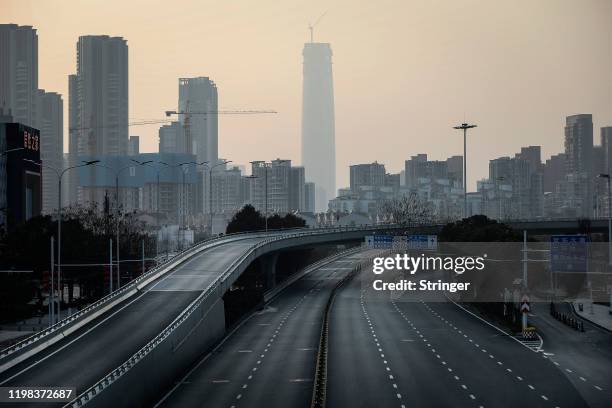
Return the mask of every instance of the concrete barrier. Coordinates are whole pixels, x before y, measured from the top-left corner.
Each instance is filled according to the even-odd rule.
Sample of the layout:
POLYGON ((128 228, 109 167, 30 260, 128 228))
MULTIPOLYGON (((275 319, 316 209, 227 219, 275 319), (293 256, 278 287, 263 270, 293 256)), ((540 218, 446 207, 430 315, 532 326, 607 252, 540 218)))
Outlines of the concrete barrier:
POLYGON ((178 254, 166 262, 135 279, 125 286, 95 302, 78 312, 67 317, 54 325, 23 340, 16 344, 5 349, 0 352, 0 373, 5 371, 62 340, 83 327, 127 300, 153 282, 185 261, 205 250, 233 241, 246 239, 252 237, 243 235, 238 237, 225 237, 217 238, 203 242, 178 254))
POLYGON ((87 405, 91 407, 106 407, 112 401, 113 408, 141 406, 148 406, 151 398, 157 396, 160 390, 166 388, 213 344, 223 338, 225 327, 222 296, 253 261, 267 253, 293 246, 357 239, 368 233, 395 228, 405 229, 405 226, 386 226, 363 229, 346 227, 307 231, 303 230, 276 236, 268 236, 252 246, 247 252, 240 256, 207 288, 160 333, 125 362, 78 396, 66 406, 75 408, 87 405), (156 385, 152 388, 143 386, 143 380, 156 385), (152 376, 156 376, 155 380, 151 379, 147 381, 152 376), (210 303, 210 309, 204 306, 210 303), (222 326, 222 330, 217 329, 222 326))

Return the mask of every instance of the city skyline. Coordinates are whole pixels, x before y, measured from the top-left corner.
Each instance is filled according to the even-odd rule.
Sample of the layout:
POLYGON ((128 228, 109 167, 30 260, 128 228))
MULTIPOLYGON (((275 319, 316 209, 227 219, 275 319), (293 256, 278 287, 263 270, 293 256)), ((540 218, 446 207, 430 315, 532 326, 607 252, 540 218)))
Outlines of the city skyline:
MULTIPOLYGON (((85 6, 68 2, 58 6, 33 2, 4 2, 2 22, 34 26, 39 36, 40 87, 57 92, 67 101, 68 75, 75 70, 75 44, 79 35, 100 34, 125 37, 130 49, 130 118, 162 118, 164 110, 176 107, 178 77, 208 76, 218 84, 221 108, 268 108, 280 111, 273 117, 219 119, 219 154, 244 164, 250 160, 281 157, 300 162, 301 48, 309 39, 307 25, 325 10, 330 10, 314 31, 315 41, 330 42, 333 48, 336 103, 337 187, 348 186, 347 165, 384 159, 391 171, 400 171, 406 157, 426 151, 433 160, 461 154, 462 142, 450 127, 466 118, 479 125, 468 139, 468 175, 470 191, 487 172, 489 158, 498 157, 526 145, 542 145, 543 160, 563 150, 564 117, 574 114, 592 112, 595 130, 612 123, 612 85, 609 74, 612 58, 606 46, 612 32, 609 22, 612 9, 610 2, 593 0, 585 3, 546 1, 534 4, 524 1, 507 4, 473 1, 462 4, 415 2, 405 5, 395 2, 364 4, 357 8, 348 7, 348 2, 317 2, 307 5, 258 3, 258 7, 221 5, 194 6, 194 12, 182 16, 179 10, 151 7, 144 12, 140 3, 121 4, 122 13, 112 13, 119 3, 85 6), (403 37, 403 47, 389 47, 403 37), (210 19, 209 24, 193 24, 199 19, 210 19), (243 143, 247 134, 255 143, 243 143), (367 33, 358 27, 367 24, 367 33), (470 25, 460 23, 469 17, 470 25), (234 13, 236 8, 248 12, 234 13)), ((141 135, 141 152, 156 151, 158 126, 132 127, 130 134, 141 135)))

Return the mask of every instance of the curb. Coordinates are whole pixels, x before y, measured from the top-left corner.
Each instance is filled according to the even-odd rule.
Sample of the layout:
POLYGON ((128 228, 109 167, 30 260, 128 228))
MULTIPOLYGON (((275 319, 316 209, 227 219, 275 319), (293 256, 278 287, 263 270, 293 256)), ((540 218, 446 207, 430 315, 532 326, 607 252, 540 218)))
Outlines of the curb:
MULTIPOLYGON (((532 350, 532 349, 511 334, 491 323, 462 306, 456 302, 452 299, 445 293, 445 297, 456 306, 476 318, 512 339, 534 353, 538 353, 539 351, 532 350)), ((543 339, 538 335, 541 343, 538 350, 541 350, 543 343, 543 339)))
POLYGON ((573 302, 565 302, 569 304, 573 314, 578 318, 608 333, 612 334, 612 330, 605 327, 583 316, 576 312, 573 302))

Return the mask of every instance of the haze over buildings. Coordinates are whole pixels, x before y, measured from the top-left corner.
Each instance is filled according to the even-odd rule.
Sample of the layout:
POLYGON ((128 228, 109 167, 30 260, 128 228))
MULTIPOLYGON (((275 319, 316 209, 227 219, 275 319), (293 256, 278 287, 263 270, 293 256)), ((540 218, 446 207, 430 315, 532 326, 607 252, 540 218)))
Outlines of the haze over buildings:
POLYGON ((306 171, 306 178, 315 183, 315 206, 318 211, 325 210, 328 200, 335 196, 336 190, 336 158, 335 135, 335 117, 331 47, 329 43, 317 43, 311 42, 304 45, 303 54, 304 61, 303 66, 302 132, 302 163, 306 171))
MULTIPOLYGON (((40 88, 60 93, 68 105, 68 83, 65 76, 75 71, 76 59, 73 46, 81 34, 105 34, 129 39, 130 54, 130 117, 136 119, 162 118, 166 109, 175 108, 178 95, 177 79, 183 77, 210 76, 222 92, 223 109, 243 108, 276 109, 279 115, 251 118, 220 117, 220 155, 244 164, 256 157, 281 157, 300 162, 300 120, 302 105, 302 44, 309 39, 307 25, 325 10, 330 10, 316 28, 315 40, 331 42, 334 53, 334 84, 338 186, 348 185, 347 165, 385 159, 387 169, 398 172, 409 155, 426 151, 432 159, 439 160, 462 153, 462 138, 449 127, 466 120, 479 124, 468 140, 468 157, 498 157, 528 145, 541 145, 543 160, 563 149, 563 140, 557 137, 566 116, 583 112, 593 113, 596 130, 612 122, 612 83, 609 79, 612 57, 608 46, 612 33, 612 3, 608 0, 518 0, 510 2, 479 0, 438 2, 385 0, 355 4, 344 0, 316 0, 305 2, 260 0, 255 7, 224 2, 191 4, 190 11, 141 0, 104 2, 3 0, 0 15, 0 22, 35 26, 40 38, 40 88), (255 143, 244 143, 254 137, 255 143)), ((469 161, 468 166, 469 191, 475 191, 477 180, 488 175, 488 161, 469 161)), ((157 125, 138 128, 143 152, 157 151, 157 125)), ((68 119, 65 115, 64 132, 67 137, 68 119)))
MULTIPOLYGON (((84 35, 79 37, 76 47, 77 59, 76 74, 69 76, 70 87, 69 118, 70 125, 69 141, 72 165, 77 165, 80 156, 95 157, 105 155, 127 155, 129 102, 128 48, 127 41, 121 37, 112 37, 105 35, 84 35)), ((81 203, 90 202, 102 203, 104 198, 101 190, 90 190, 87 197, 80 192, 73 176, 71 183, 71 196, 81 203)), ((98 174, 89 168, 91 178, 98 174)), ((90 180, 88 184, 96 185, 96 180, 90 180)))
POLYGON ((61 95, 38 88, 39 64, 38 34, 36 29, 29 25, 5 24, 0 24, 0 109, 14 121, 41 130, 40 158, 47 164, 42 169, 42 212, 48 214, 57 209, 58 201, 58 190, 57 177, 54 170, 62 168, 63 152, 63 100, 61 95))

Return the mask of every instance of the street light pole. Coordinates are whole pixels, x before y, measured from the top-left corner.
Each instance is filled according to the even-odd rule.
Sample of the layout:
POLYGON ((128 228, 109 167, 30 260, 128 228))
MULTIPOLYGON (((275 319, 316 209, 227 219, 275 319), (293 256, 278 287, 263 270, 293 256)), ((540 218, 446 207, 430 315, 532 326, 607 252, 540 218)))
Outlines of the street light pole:
POLYGON ((267 233, 268 229, 268 168, 267 163, 264 163, 264 169, 265 175, 264 173, 265 179, 265 230, 267 233))
POLYGON ((462 123, 461 125, 453 127, 454 129, 463 130, 463 145, 464 149, 463 156, 463 176, 464 198, 464 218, 467 218, 468 214, 467 195, 467 141, 466 143, 467 135, 467 129, 475 128, 478 125, 471 125, 467 123, 462 123))
POLYGON ((497 184, 496 182, 497 187, 497 191, 499 203, 499 221, 502 221, 502 200, 501 191, 499 183, 500 182, 505 180, 505 177, 501 176, 496 178, 497 184))
POLYGON ((210 233, 212 237, 213 221, 213 217, 214 213, 212 203, 213 205, 213 192, 212 179, 213 169, 218 166, 225 165, 232 162, 231 160, 225 160, 227 161, 220 162, 211 166, 204 163, 208 163, 203 161, 204 167, 209 168, 209 205, 210 233))
POLYGON ((61 276, 61 237, 62 215, 61 194, 62 196, 62 179, 65 173, 69 170, 92 165, 99 163, 99 160, 84 161, 83 164, 73 166, 60 170, 50 166, 28 159, 22 159, 25 161, 39 166, 40 167, 48 168, 54 171, 58 178, 58 206, 57 210, 58 226, 58 234, 57 253, 58 251, 57 260, 57 280, 59 293, 59 297, 57 315, 57 321, 61 320, 61 312, 59 302, 61 302, 62 297, 61 276))
POLYGON ((612 266, 612 217, 611 182, 611 178, 610 174, 600 174, 596 177, 607 179, 607 191, 608 217, 608 256, 609 256, 608 260, 608 264, 612 266))
MULTIPOLYGON (((116 218, 115 222, 116 230, 116 252, 115 256, 116 262, 117 289, 121 288, 120 287, 120 250, 119 252, 120 245, 119 238, 120 234, 119 227, 120 226, 119 221, 120 212, 119 211, 119 177, 122 172, 134 166, 135 165, 129 165, 119 168, 118 170, 108 165, 98 164, 101 161, 95 160, 96 164, 100 167, 110 170, 115 173, 115 212, 116 218)), ((153 161, 140 162, 136 160, 131 160, 141 166, 149 163, 153 161)))

